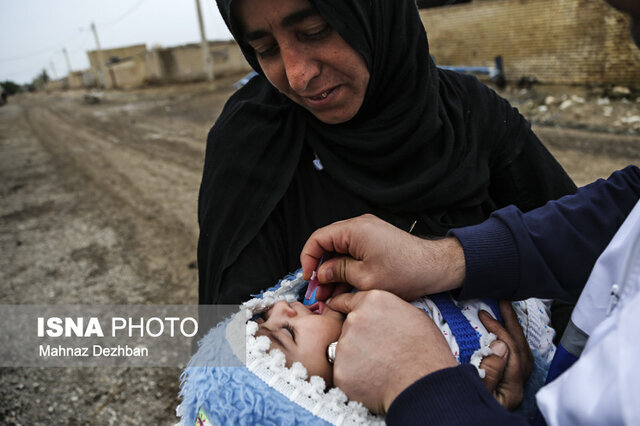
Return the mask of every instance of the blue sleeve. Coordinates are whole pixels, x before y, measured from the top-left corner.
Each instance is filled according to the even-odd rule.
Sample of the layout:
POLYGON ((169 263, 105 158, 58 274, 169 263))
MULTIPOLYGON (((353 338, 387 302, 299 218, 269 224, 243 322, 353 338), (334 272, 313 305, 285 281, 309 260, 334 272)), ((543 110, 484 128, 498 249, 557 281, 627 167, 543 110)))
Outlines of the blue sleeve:
POLYGON ((476 369, 471 364, 467 364, 438 371, 422 378, 403 391, 393 402, 389 408, 385 420, 388 425, 437 425, 441 424, 454 425, 528 425, 524 417, 508 412, 499 404, 480 379, 476 369))
POLYGON ((483 224, 451 230, 449 235, 455 236, 462 243, 466 264, 466 277, 461 290, 457 297, 461 299, 488 297, 511 300, 525 299, 529 297, 554 298, 572 301, 577 299, 596 261, 640 197, 640 168, 629 166, 623 170, 615 172, 606 180, 601 179, 578 190, 576 194, 566 196, 524 214, 512 205, 494 212, 483 224))

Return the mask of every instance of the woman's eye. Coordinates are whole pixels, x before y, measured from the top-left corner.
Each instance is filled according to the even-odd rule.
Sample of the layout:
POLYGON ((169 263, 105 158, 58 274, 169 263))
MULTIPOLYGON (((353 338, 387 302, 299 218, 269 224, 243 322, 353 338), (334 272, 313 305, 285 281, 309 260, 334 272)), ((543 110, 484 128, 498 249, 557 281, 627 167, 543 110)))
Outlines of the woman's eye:
POLYGON ((329 34, 332 28, 330 25, 325 23, 324 25, 319 28, 312 29, 304 32, 304 37, 309 40, 316 40, 324 38, 325 36, 329 34))
POLYGON ((257 55, 261 58, 269 57, 270 56, 274 55, 277 51, 278 50, 277 45, 273 45, 275 46, 270 46, 266 48, 254 49, 257 55))

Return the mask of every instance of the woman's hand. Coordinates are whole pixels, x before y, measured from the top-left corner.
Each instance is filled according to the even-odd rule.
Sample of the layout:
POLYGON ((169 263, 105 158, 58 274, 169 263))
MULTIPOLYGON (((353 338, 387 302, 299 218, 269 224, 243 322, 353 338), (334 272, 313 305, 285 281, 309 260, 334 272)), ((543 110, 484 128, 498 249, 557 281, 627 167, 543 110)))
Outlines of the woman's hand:
MULTIPOLYGON (((309 279, 313 271, 317 268, 319 283, 324 284, 345 282, 361 290, 379 289, 388 291, 408 301, 413 300, 417 297, 458 288, 462 285, 465 273, 464 253, 460 244, 454 237, 431 241, 419 238, 397 228, 372 215, 365 215, 359 217, 334 223, 318 230, 311 235, 303 248, 300 258, 305 279, 309 279), (327 253, 337 254, 324 262, 318 269, 319 260, 327 253)), ((331 295, 332 287, 320 285, 316 294, 316 299, 323 300, 331 295)))
POLYGON ((498 340, 492 343, 491 347, 494 354, 484 358, 480 366, 485 370, 486 374, 483 380, 487 387, 502 406, 509 410, 513 410, 521 404, 524 395, 523 391, 524 385, 531 373, 533 364, 533 356, 510 302, 500 301, 500 310, 505 324, 505 328, 485 311, 480 311, 479 318, 487 330, 495 334, 498 340))

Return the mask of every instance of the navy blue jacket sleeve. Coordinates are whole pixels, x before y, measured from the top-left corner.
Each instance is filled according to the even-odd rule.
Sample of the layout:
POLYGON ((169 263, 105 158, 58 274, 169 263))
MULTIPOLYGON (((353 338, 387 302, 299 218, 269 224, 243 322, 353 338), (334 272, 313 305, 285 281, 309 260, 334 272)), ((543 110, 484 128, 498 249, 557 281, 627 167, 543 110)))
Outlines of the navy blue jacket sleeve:
POLYGON ((480 379, 476 369, 470 363, 434 372, 419 380, 406 389, 394 400, 389 409, 385 420, 388 425, 508 425, 527 425, 525 418, 511 413, 502 408, 480 379))
POLYGON ((524 214, 514 206, 508 206, 493 213, 483 224, 451 230, 449 234, 454 236, 462 243, 466 264, 466 277, 457 299, 488 297, 511 300, 518 300, 530 297, 553 298, 574 301, 580 294, 596 261, 640 197, 640 168, 629 166, 623 170, 615 172, 606 180, 601 179, 578 190, 576 194, 566 196, 524 214))

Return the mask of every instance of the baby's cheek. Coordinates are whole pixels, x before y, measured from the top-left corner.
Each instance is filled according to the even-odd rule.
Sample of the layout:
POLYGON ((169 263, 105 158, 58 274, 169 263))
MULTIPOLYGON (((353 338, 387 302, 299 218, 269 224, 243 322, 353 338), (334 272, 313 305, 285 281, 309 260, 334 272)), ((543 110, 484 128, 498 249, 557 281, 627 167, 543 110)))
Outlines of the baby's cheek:
POLYGON ((328 362, 325 357, 321 358, 316 356, 313 361, 306 364, 303 363, 307 369, 309 377, 314 376, 319 376, 323 378, 327 387, 332 387, 332 366, 328 362))

